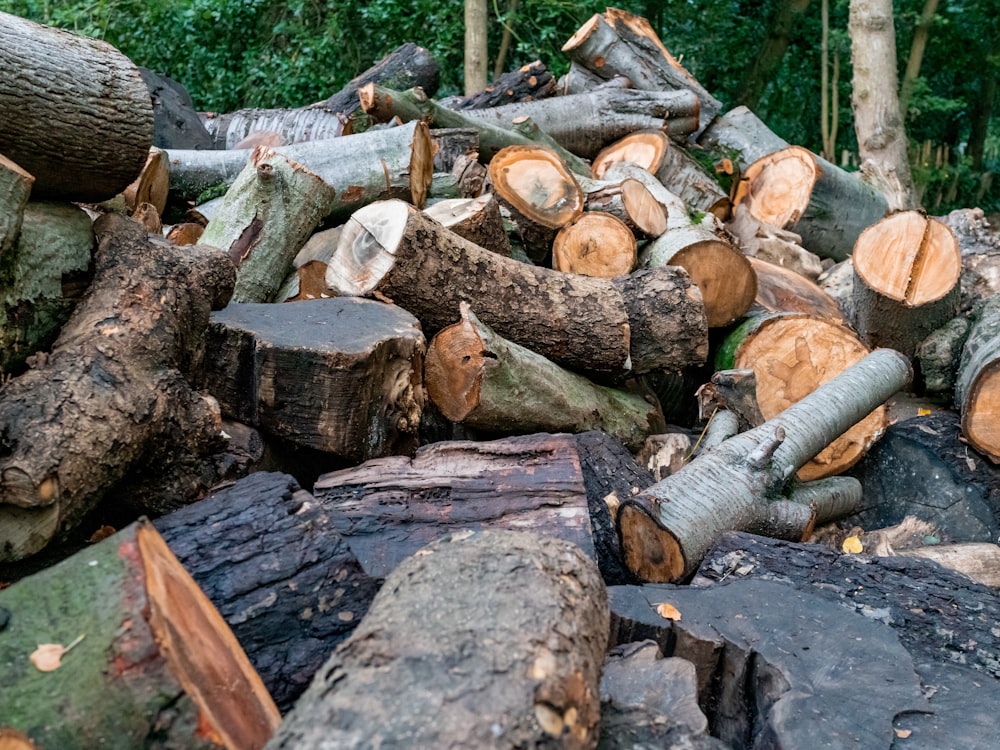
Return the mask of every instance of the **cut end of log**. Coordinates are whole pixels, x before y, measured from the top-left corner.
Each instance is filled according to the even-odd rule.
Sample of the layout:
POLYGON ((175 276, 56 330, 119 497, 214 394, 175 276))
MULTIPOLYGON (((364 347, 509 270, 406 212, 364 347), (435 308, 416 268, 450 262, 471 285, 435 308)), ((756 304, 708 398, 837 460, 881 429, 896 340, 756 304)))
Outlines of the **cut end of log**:
POLYGON ((765 156, 748 166, 738 186, 734 200, 734 207, 746 202, 752 215, 760 221, 782 228, 792 225, 802 216, 809 204, 813 188, 819 174, 819 169, 814 157, 808 150, 797 146, 793 146, 765 156))
POLYGON ((58 531, 61 518, 60 505, 54 502, 51 506, 27 508, 10 505, 0 505, 0 561, 5 562, 21 560, 39 552, 51 542, 58 531))
POLYGON ((957 240, 949 227, 941 221, 928 217, 917 211, 905 211, 893 215, 869 227, 860 235, 854 248, 853 259, 855 271, 868 286, 883 295, 910 307, 915 307, 939 300, 950 292, 958 282, 962 267, 961 253, 957 240))
POLYGON ((962 412, 962 430, 967 440, 994 463, 1000 463, 1000 362, 995 362, 980 372, 974 383, 966 400, 962 412))
POLYGON ((683 268, 688 271, 692 281, 700 290, 709 328, 726 326, 744 315, 752 305, 757 293, 757 278, 750 264, 749 259, 726 242, 716 238, 701 239, 688 244, 686 239, 681 239, 685 234, 685 229, 668 234, 664 238, 677 236, 682 246, 680 250, 673 254, 669 263, 683 268))
POLYGON ((523 215, 542 226, 552 229, 559 229, 580 216, 584 207, 584 197, 583 192, 573 175, 555 152, 547 148, 528 146, 509 146, 498 152, 490 162, 489 172, 494 191, 523 215))
POLYGON ((142 559, 150 605, 150 625, 162 650, 187 694, 196 702, 207 728, 225 748, 255 750, 264 747, 280 723, 280 715, 265 687, 227 624, 148 521, 140 521, 136 539, 142 559))
POLYGON ((579 46, 591 33, 602 20, 600 14, 594 14, 591 18, 580 27, 561 48, 561 51, 566 52, 579 46))
POLYGON ((419 208, 424 207, 433 177, 434 167, 434 156, 436 148, 427 124, 421 121, 415 127, 413 140, 411 146, 411 157, 409 169, 411 199, 414 205, 419 208))
POLYGON ((767 312, 801 312, 828 319, 838 323, 843 321, 843 312, 835 299, 822 288, 802 275, 781 266, 750 256, 749 261, 757 277, 757 293, 755 302, 767 312))
POLYGON ((669 147, 669 137, 662 130, 642 130, 628 135, 603 149, 595 158, 592 167, 592 176, 596 179, 603 179, 606 171, 612 164, 620 162, 630 162, 638 165, 655 175, 662 165, 669 147))
POLYGON ((603 278, 613 278, 627 274, 634 269, 637 258, 637 244, 633 233, 623 221, 609 214, 588 212, 561 229, 555 238, 553 245, 553 267, 559 271, 603 278))
POLYGON ((393 266, 395 259, 395 251, 401 241, 410 210, 406 203, 398 200, 374 202, 360 209, 353 214, 343 229, 336 251, 328 263, 326 279, 327 286, 342 294, 352 296, 363 296, 376 289, 383 278, 393 266))
POLYGON ((622 201, 628 215, 635 224, 637 228, 650 237, 659 237, 667 230, 668 222, 667 209, 653 195, 645 184, 635 179, 629 178, 622 181, 621 186, 622 201))
POLYGON ((683 577, 686 565, 682 548, 673 534, 660 526, 644 508, 632 501, 628 501, 620 507, 617 519, 622 551, 625 562, 630 571, 643 581, 664 583, 678 581, 683 577))
POLYGON ((481 385, 485 366, 484 343, 469 319, 469 305, 463 302, 461 306, 462 321, 441 330, 433 339, 429 346, 425 360, 425 383, 428 395, 446 417, 454 422, 461 422, 479 403, 481 385))
POLYGON ((40 750, 28 737, 17 731, 11 728, 0 727, 0 750, 40 750))

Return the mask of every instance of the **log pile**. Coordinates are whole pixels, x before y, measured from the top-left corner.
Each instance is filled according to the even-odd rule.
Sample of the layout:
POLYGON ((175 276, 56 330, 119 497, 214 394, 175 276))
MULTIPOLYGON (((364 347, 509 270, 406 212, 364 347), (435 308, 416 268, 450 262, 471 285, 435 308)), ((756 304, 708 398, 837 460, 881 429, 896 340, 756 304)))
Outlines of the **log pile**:
POLYGON ((436 101, 437 70, 427 51, 410 44, 311 108, 206 116, 213 149, 189 149, 191 127, 172 137, 159 109, 155 149, 144 86, 172 87, 110 49, 0 14, 0 39, 29 41, 27 57, 6 62, 26 74, 0 85, 0 665, 0 747, 90 747, 112 730, 126 742, 229 748, 412 746, 729 747, 885 746, 912 730, 918 747, 945 747, 945 729, 967 737, 978 693, 963 683, 974 669, 996 678, 995 632, 957 620, 997 606, 996 593, 960 578, 943 564, 994 586, 1000 515, 1000 290, 989 285, 998 244, 975 212, 936 219, 915 211, 890 214, 879 191, 800 146, 787 143, 744 107, 727 111, 664 47, 645 19, 614 8, 591 18, 563 47, 573 67, 559 85, 539 61, 511 73, 478 96, 436 101), (861 615, 827 600, 853 596, 837 557, 891 562, 891 612, 914 611, 907 586, 959 590, 939 629, 924 609, 919 628, 935 635, 920 648, 897 616, 861 615), (34 80, 51 66, 80 65, 63 92, 66 120, 43 140, 22 99, 43 108, 34 80), (91 95, 95 64, 106 68, 120 107, 111 112, 91 95), (949 626, 968 634, 968 662, 956 667, 940 639, 949 626), (78 129, 95 117, 109 137, 92 146, 78 129), (965 707, 933 698, 935 680, 967 699, 965 707), (864 679, 826 679, 831 657, 864 679), (811 628, 798 630, 789 612, 811 612, 811 628), (941 722, 903 719, 934 709, 941 722), (832 710, 850 700, 858 716, 832 710))

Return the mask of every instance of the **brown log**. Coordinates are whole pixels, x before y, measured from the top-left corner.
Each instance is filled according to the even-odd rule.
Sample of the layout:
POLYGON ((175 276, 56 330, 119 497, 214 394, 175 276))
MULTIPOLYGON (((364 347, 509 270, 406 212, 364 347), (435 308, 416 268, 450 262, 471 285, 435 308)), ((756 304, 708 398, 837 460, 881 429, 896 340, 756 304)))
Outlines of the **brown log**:
POLYGON ((10 381, 0 389, 0 423, 5 425, 5 454, 0 464, 0 559, 20 559, 41 549, 60 533, 71 529, 130 468, 152 452, 164 467, 177 457, 217 445, 220 430, 218 405, 214 398, 192 390, 186 379, 197 361, 211 309, 226 305, 234 282, 234 265, 220 252, 200 247, 188 251, 147 235, 136 222, 110 213, 94 224, 98 243, 94 281, 41 365, 10 381))
POLYGON ((292 261, 292 268, 281 289, 276 297, 276 301, 297 301, 336 296, 334 292, 327 287, 325 279, 327 264, 335 251, 343 227, 335 227, 313 233, 292 261))
POLYGON ((1000 296, 993 296, 983 305, 972 326, 965 343, 956 376, 955 401, 962 416, 962 432, 971 445, 995 463, 1000 462, 1000 432, 997 414, 1000 409, 998 366, 1000 359, 1000 296))
POLYGON ((700 297, 682 269, 657 269, 612 281, 562 273, 529 265, 488 252, 456 235, 408 205, 398 201, 384 201, 354 212, 328 269, 327 283, 342 294, 378 296, 392 301, 417 315, 427 336, 458 320, 461 300, 475 307, 480 318, 500 335, 566 367, 604 380, 661 369, 676 369, 701 360, 706 354, 707 337, 700 297), (511 293, 519 302, 511 306, 511 293))
POLYGON ((0 663, 6 680, 0 699, 0 735, 16 729, 35 743, 21 747, 78 749, 114 746, 141 747, 153 737, 171 747, 262 749, 281 719, 264 686, 227 625, 150 524, 141 521, 58 564, 0 591, 0 608, 7 616, 0 644, 0 663), (41 662, 45 643, 62 657, 51 664, 41 662))
POLYGON ((963 265, 956 238, 945 224, 915 211, 905 211, 893 215, 867 228, 857 240, 852 258, 854 271, 852 318, 854 328, 868 345, 891 347, 911 357, 925 337, 955 316, 959 302, 959 281, 963 265))
POLYGON ((415 449, 423 401, 422 366, 426 343, 416 320, 403 309, 368 300, 341 297, 279 305, 234 303, 213 315, 207 342, 204 387, 218 399, 224 414, 300 445, 356 461, 415 449))
POLYGON ((506 257, 512 257, 512 249, 503 220, 498 202, 492 194, 487 193, 475 198, 461 198, 441 201, 424 209, 426 214, 463 238, 479 246, 506 257))
POLYGON ((335 653, 283 723, 267 748, 306 750, 337 744, 371 747, 596 747, 600 709, 599 674, 607 643, 608 615, 605 589, 596 566, 575 545, 525 532, 501 531, 463 531, 437 541, 402 563, 387 579, 358 629, 335 653))
POLYGON ((623 221, 637 238, 657 238, 665 232, 668 224, 667 210, 645 183, 633 177, 625 177, 615 180, 592 180, 576 174, 576 179, 584 191, 585 211, 597 211, 609 214, 623 221))
POLYGON ((453 109, 463 110, 488 108, 517 102, 532 101, 556 95, 556 80, 542 62, 536 60, 517 69, 502 74, 480 92, 460 99, 452 104, 453 109))
POLYGON ((553 268, 560 271, 604 278, 613 278, 630 273, 635 267, 637 259, 636 238, 627 224, 612 214, 587 212, 560 229, 553 242, 553 268))
POLYGON ((136 65, 109 44, 45 26, 5 13, 0 14, 0 66, 9 73, 0 85, 0 151, 34 176, 33 197, 95 203, 115 196, 139 175, 152 143, 153 112, 149 94, 136 65))
POLYGON ((144 203, 151 204, 161 217, 166 209, 169 190, 169 162, 166 152, 153 146, 149 152, 146 162, 136 180, 124 189, 123 196, 126 206, 130 212, 134 212, 138 206, 144 203))
POLYGON ((815 281, 823 271, 821 259, 801 246, 801 237, 791 232, 763 222, 752 215, 746 203, 742 203, 735 211, 726 225, 726 230, 737 239, 740 249, 748 256, 785 268, 810 280, 815 281))
POLYGON ((765 313, 784 312, 799 312, 827 319, 839 323, 844 322, 844 315, 836 300, 819 286, 800 274, 769 262, 750 256, 749 261, 757 277, 757 294, 754 304, 765 313))
POLYGON ((671 476, 634 497, 624 500, 617 517, 624 558, 632 572, 644 580, 677 582, 691 574, 720 535, 728 531, 749 529, 757 533, 804 539, 811 531, 816 515, 831 516, 834 509, 846 514, 861 500, 860 485, 853 483, 855 491, 844 492, 844 485, 838 484, 822 499, 814 495, 804 502, 797 502, 794 490, 787 497, 783 491, 788 480, 824 447, 910 381, 910 367, 905 357, 891 350, 878 350, 758 427, 735 436, 702 455, 671 476))

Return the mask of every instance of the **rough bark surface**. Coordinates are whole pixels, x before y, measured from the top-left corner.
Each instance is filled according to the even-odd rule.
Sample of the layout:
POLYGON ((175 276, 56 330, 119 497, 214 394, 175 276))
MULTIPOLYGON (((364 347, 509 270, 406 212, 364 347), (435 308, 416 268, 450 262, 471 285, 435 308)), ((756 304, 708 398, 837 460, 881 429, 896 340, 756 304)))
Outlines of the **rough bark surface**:
POLYGON ((995 463, 1000 463, 1000 434, 998 430, 1000 409, 1000 326, 1000 296, 993 296, 983 305, 970 330, 964 346, 956 375, 955 399, 962 416, 962 430, 971 445, 995 463))

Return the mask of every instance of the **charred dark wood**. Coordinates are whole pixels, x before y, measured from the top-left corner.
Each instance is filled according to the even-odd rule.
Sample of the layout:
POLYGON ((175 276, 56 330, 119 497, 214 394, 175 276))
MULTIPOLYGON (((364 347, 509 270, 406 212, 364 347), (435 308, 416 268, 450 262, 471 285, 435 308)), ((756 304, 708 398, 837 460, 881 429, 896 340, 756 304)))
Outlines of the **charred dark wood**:
POLYGON ((480 92, 460 99, 452 105, 454 109, 463 110, 488 108, 516 102, 531 101, 553 96, 557 93, 556 80, 542 62, 536 60, 515 70, 504 73, 480 92))
POLYGON ((193 100, 185 87, 179 82, 144 67, 138 68, 151 97, 153 112, 153 146, 164 149, 202 149, 213 148, 213 142, 194 106, 193 100))

